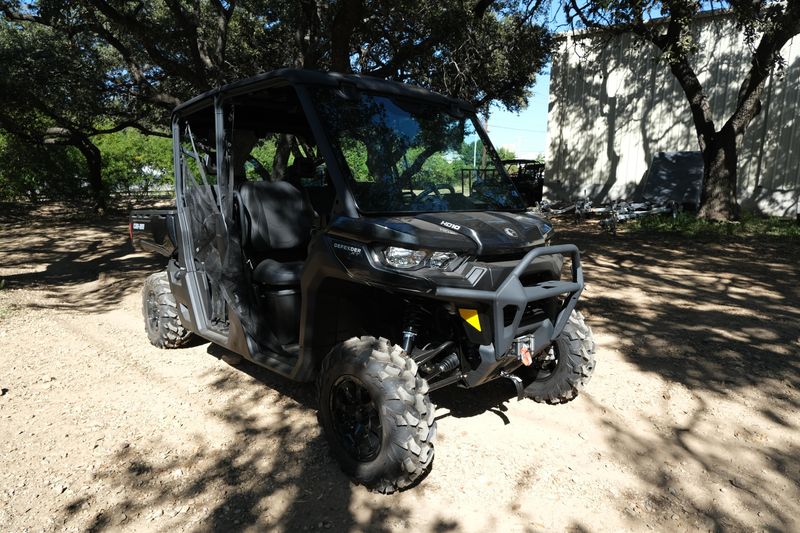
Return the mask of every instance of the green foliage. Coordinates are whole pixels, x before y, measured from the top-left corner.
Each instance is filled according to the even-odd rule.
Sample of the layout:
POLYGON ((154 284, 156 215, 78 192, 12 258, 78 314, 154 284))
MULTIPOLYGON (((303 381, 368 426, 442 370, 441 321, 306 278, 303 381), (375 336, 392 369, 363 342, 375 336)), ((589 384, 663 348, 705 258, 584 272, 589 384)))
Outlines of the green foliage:
POLYGON ((658 215, 646 217, 632 221, 626 226, 629 232, 675 234, 690 237, 722 238, 727 237, 746 237, 753 236, 758 237, 791 238, 796 239, 800 238, 800 222, 786 218, 757 216, 753 214, 746 214, 738 222, 722 222, 706 220, 689 213, 679 213, 675 219, 670 215, 658 215))
MULTIPOLYGON (((171 109, 178 103, 222 84, 285 66, 352 72, 417 84, 488 107, 493 100, 515 111, 526 105, 530 87, 549 56, 551 37, 542 24, 547 3, 490 2, 484 5, 456 0, 418 2, 411 0, 300 2, 293 0, 241 0, 237 2, 197 2, 193 0, 126 2, 107 0, 35 1, 0 0, 0 130, 14 134, 36 152, 43 144, 75 146, 85 159, 79 184, 88 184, 98 205, 109 191, 149 189, 170 175, 168 153, 160 143, 130 133, 103 135, 132 124, 145 129, 166 131, 171 109)), ((52 178, 70 166, 67 176, 74 177, 72 159, 24 175, 4 173, 2 194, 17 195, 51 187, 52 178)), ((427 171, 453 176, 467 160, 441 156, 425 161, 427 171)), ((51 150, 48 145, 46 161, 60 153, 74 157, 74 149, 51 150)), ((258 156, 272 160, 275 146, 265 146, 258 156)), ((76 186, 75 197, 86 196, 86 189, 76 186)))
POLYGON ((357 72, 375 74, 400 81, 407 81, 468 100, 481 107, 494 100, 510 110, 525 108, 536 75, 547 62, 552 44, 551 36, 540 22, 537 9, 546 9, 546 3, 531 4, 506 2, 496 2, 480 17, 473 11, 476 3, 451 0, 435 2, 418 2, 414 0, 386 0, 372 3, 370 10, 373 16, 356 25, 352 47, 354 52, 350 67, 357 72))
POLYGON ((109 188, 102 180, 101 154, 91 139, 100 132, 101 124, 113 127, 141 116, 140 104, 131 95, 131 91, 114 83, 114 74, 120 67, 120 59, 112 48, 88 32, 66 33, 53 26, 28 22, 10 22, 0 18, 0 129, 15 139, 13 149, 5 149, 3 156, 10 160, 20 159, 19 166, 6 173, 4 179, 8 185, 6 194, 10 196, 23 194, 31 198, 42 196, 80 201, 91 200, 96 208, 103 207, 109 188), (73 157, 78 152, 85 162, 78 167, 73 157))
POLYGON ((369 171, 367 164, 367 150, 366 146, 363 142, 349 138, 344 140, 345 144, 342 147, 343 154, 348 165, 351 173, 354 179, 359 182, 365 182, 374 181, 369 171))
POLYGON ((499 156, 501 160, 515 159, 516 155, 513 151, 505 147, 501 146, 496 149, 499 156))
MULTIPOLYGON (((462 161, 470 167, 472 167, 473 157, 474 156, 477 166, 480 166, 483 152, 483 144, 482 140, 478 139, 473 142, 464 142, 459 152, 460 161, 462 161)), ((510 149, 500 146, 502 147, 495 147, 498 154, 501 160, 514 159, 516 158, 516 154, 510 149)))
POLYGON ((476 12, 478 3, 455 0, 420 2, 413 0, 376 0, 368 3, 340 0, 333 2, 298 2, 294 0, 241 0, 237 2, 199 2, 187 0, 155 0, 145 3, 104 0, 77 0, 72 2, 32 1, 23 7, 15 0, 0 0, 7 19, 36 19, 16 28, 27 32, 38 26, 69 43, 94 55, 102 77, 87 76, 83 83, 105 82, 106 92, 134 107, 147 102, 160 107, 161 117, 176 103, 215 86, 280 67, 290 66, 360 73, 415 83, 483 105, 495 100, 514 110, 526 105, 529 88, 549 57, 552 38, 542 23, 548 9, 547 3, 490 2, 476 12))
POLYGON ((79 152, 72 147, 55 145, 49 146, 28 143, 17 137, 0 132, 0 200, 16 200, 22 198, 35 202, 43 198, 58 199, 71 199, 86 193, 85 165, 79 152))
MULTIPOLYGON (((277 166, 281 166, 279 162, 276 158, 278 154, 278 146, 280 138, 280 134, 274 133, 261 140, 252 150, 249 155, 249 159, 245 165, 247 179, 252 181, 274 179, 273 174, 277 166)), ((294 154, 290 153, 286 161, 286 166, 291 165, 294 160, 294 154)))
MULTIPOLYGON (((473 143, 463 143, 460 151, 456 153, 448 153, 436 152, 426 158, 418 174, 426 178, 433 183, 461 186, 461 169, 473 168, 473 143)), ((367 165, 367 147, 361 142, 350 139, 347 146, 343 147, 344 156, 355 180, 362 182, 374 181, 367 165)), ((423 151, 421 147, 409 149, 405 159, 411 165, 423 151)), ((515 159, 515 154, 511 151, 501 147, 498 151, 502 159, 515 159)), ((482 166, 480 157, 482 145, 478 140, 477 157, 477 165, 482 166)))
POLYGON ((102 169, 104 182, 109 191, 114 191, 138 194, 161 188, 174 183, 172 152, 172 141, 168 138, 145 135, 135 129, 129 128, 118 132, 98 136, 94 142, 101 152, 103 165, 102 169))

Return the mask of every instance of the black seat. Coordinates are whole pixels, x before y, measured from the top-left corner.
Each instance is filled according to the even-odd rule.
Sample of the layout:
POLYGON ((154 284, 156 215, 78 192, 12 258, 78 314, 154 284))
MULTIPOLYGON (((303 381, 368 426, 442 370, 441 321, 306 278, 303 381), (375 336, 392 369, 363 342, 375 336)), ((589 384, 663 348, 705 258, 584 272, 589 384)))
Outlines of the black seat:
POLYGON ((289 286, 299 284, 303 269, 304 261, 297 261, 281 262, 271 259, 265 259, 256 266, 253 272, 253 279, 258 282, 268 285, 281 286, 289 286))
POLYGON ((293 185, 285 181, 269 182, 245 182, 236 193, 243 250, 254 266, 253 280, 267 285, 290 286, 299 284, 312 226, 313 212, 304 195, 293 185))

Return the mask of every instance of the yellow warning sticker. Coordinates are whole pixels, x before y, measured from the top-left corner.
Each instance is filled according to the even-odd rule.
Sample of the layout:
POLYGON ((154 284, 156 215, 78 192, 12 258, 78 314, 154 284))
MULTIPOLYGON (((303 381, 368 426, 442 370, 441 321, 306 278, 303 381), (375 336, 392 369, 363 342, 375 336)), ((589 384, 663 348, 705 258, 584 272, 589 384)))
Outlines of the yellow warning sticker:
POLYGON ((480 332, 481 330, 481 326, 478 311, 473 309, 459 309, 459 313, 462 318, 470 325, 475 329, 480 332))

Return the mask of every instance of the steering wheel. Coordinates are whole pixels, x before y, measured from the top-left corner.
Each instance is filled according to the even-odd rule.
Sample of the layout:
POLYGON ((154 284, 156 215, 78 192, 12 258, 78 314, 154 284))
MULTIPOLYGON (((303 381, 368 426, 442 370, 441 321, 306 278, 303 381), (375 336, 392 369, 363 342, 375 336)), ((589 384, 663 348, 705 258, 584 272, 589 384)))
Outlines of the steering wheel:
POLYGON ((451 194, 455 194, 454 188, 449 184, 432 184, 418 194, 414 200, 415 203, 424 200, 427 196, 434 195, 437 199, 441 198, 440 190, 445 189, 451 194))

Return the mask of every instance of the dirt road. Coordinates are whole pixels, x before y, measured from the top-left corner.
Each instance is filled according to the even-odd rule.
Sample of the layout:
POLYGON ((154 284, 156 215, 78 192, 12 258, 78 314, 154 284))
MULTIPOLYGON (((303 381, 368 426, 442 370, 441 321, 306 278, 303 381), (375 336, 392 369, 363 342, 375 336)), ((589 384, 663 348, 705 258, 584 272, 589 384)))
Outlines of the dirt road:
POLYGON ((434 393, 439 429, 433 470, 416 488, 391 496, 376 495, 350 484, 330 458, 316 421, 313 388, 289 382, 247 363, 233 368, 220 359, 220 352, 203 343, 170 352, 150 347, 143 330, 139 290, 145 275, 160 268, 157 258, 131 251, 124 221, 73 220, 50 209, 28 214, 5 214, 0 221, 0 443, 0 531, 107 530, 154 531, 260 530, 439 531, 800 530, 800 244, 739 240, 721 244, 621 235, 614 240, 586 228, 571 228, 561 240, 576 240, 584 251, 587 286, 581 306, 598 340, 597 369, 586 394, 566 405, 553 407, 513 399, 511 386, 500 382, 475 391, 445 390, 434 393))

